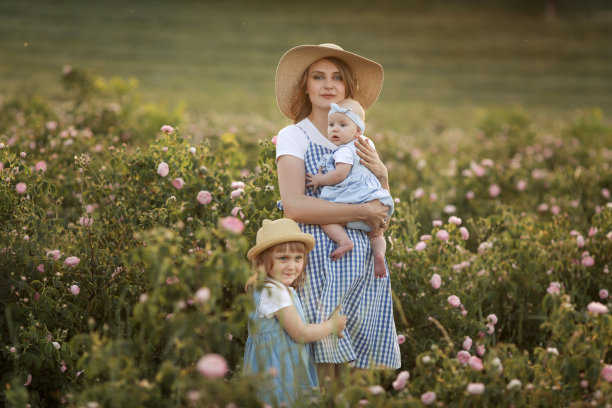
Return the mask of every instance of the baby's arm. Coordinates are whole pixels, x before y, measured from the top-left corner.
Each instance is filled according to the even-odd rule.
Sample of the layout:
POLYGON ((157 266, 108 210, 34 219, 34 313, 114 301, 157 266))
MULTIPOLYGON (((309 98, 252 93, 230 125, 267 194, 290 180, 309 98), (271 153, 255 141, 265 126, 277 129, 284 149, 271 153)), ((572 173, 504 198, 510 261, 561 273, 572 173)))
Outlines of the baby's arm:
POLYGON ((306 173, 307 185, 308 187, 312 187, 315 192, 318 187, 334 185, 339 183, 345 179, 348 175, 352 167, 352 165, 345 163, 337 163, 335 170, 329 172, 323 175, 321 168, 316 175, 306 173))
POLYGON ((279 310, 275 315, 281 325, 294 341, 301 343, 307 343, 316 341, 330 334, 334 333, 340 337, 342 337, 341 333, 346 327, 347 318, 346 315, 340 315, 340 305, 335 309, 329 319, 319 324, 305 324, 300 317, 295 306, 290 306, 279 310))

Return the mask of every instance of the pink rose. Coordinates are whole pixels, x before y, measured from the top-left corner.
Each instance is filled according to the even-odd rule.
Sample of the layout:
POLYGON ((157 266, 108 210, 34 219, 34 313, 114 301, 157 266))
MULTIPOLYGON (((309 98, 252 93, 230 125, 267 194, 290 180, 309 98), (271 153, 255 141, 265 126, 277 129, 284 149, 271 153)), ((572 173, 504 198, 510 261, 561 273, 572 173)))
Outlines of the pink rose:
POLYGON ((455 295, 452 295, 448 297, 447 300, 450 305, 454 307, 459 307, 461 304, 460 298, 455 295))
POLYGON ((436 233, 436 238, 446 242, 449 238, 449 234, 446 230, 442 229, 436 233))
POLYGON ((70 267, 73 267, 79 264, 80 263, 80 259, 79 258, 74 256, 69 256, 71 257, 67 257, 65 261, 65 264, 70 267))
POLYGON ((271 141, 275 146, 277 143, 277 137, 276 135, 272 137, 271 141))
POLYGON ((604 300, 608 298, 609 297, 609 293, 608 290, 604 289, 602 289, 599 291, 599 295, 600 299, 604 300))
POLYGON ((583 236, 581 235, 577 235, 576 238, 577 247, 580 248, 584 247, 585 243, 585 240, 583 236))
POLYGON ((470 190, 471 191, 466 192, 465 197, 467 200, 471 200, 475 198, 475 194, 474 192, 470 190))
POLYGON ((470 350, 471 346, 472 348, 473 340, 468 336, 467 335, 465 339, 463 342, 462 346, 464 350, 470 350))
POLYGON ((245 188, 245 183, 241 181, 233 181, 231 184, 231 189, 245 188))
POLYGON ((228 370, 228 366, 226 360, 219 354, 212 353, 204 356, 198 360, 196 367, 198 372, 203 376, 209 378, 220 378, 224 377, 228 370))
POLYGON ((593 257, 590 256, 586 256, 582 258, 581 262, 582 266, 586 267, 590 267, 594 265, 595 261, 593 257))
POLYGON ((404 388, 410 376, 408 371, 401 371, 397 376, 395 381, 393 381, 392 385, 395 390, 400 390, 404 388))
POLYGON ((524 180, 519 180, 517 183, 516 187, 518 191, 523 191, 525 190, 527 186, 527 182, 524 180))
POLYGON ((441 287, 441 278, 439 274, 433 274, 431 278, 431 284, 432 288, 437 290, 438 289, 441 287))
POLYGON ((467 228, 463 227, 461 227, 459 231, 460 231, 461 237, 464 240, 468 240, 469 238, 469 232, 467 228))
POLYGON ((473 356, 471 356, 468 363, 471 368, 475 370, 480 371, 483 369, 483 365, 482 361, 479 357, 473 356))
POLYGON ((426 405, 430 405, 434 403, 436 400, 436 395, 433 391, 429 391, 421 395, 421 399, 422 403, 426 405))
POLYGON ((77 295, 80 293, 80 287, 77 285, 72 285, 70 288, 70 292, 74 295, 76 296, 77 295))
POLYGON ((161 162, 158 167, 157 172, 160 176, 165 177, 168 175, 169 171, 169 167, 167 163, 163 162, 161 162))
POLYGON ((81 226, 87 227, 92 225, 93 223, 93 218, 85 216, 84 216, 80 218, 78 222, 81 226))
POLYGON ((244 230, 245 227, 243 222, 239 219, 235 217, 223 217, 219 222, 220 227, 231 233, 236 234, 241 234, 244 230))
POLYGON ((61 361, 60 366, 60 370, 61 372, 65 372, 67 369, 67 367, 65 361, 61 361))
POLYGON ((469 352, 465 350, 462 350, 457 353, 457 360, 463 365, 465 365, 469 363, 471 356, 469 352))
POLYGON ((241 188, 239 188, 234 190, 230 193, 230 197, 233 199, 240 197, 243 193, 245 191, 241 188))
POLYGON ((490 186, 488 190, 490 196, 492 197, 496 197, 500 194, 501 190, 499 186, 496 184, 494 184, 490 186))
POLYGON ((612 365, 606 365, 602 368, 601 373, 601 375, 604 380, 608 382, 612 383, 612 365))
POLYGON ((547 293, 551 294, 552 295, 559 295, 561 286, 559 282, 551 282, 550 281, 549 286, 547 289, 547 293))
POLYGON ((435 220, 431 222, 434 227, 439 227, 443 225, 443 222, 440 220, 435 220))
POLYGON ((160 130, 164 133, 170 133, 174 132, 174 128, 172 126, 168 125, 163 125, 160 130))
POLYGON ((61 255, 60 251, 58 250, 49 250, 46 255, 47 257, 51 257, 55 260, 59 259, 61 255))
POLYGON ((398 344, 404 344, 406 340, 406 337, 402 334, 398 334, 397 336, 398 344))
POLYGON ((609 189, 605 188, 602 188, 601 193, 601 194, 605 199, 609 199, 610 197, 610 193, 609 189))
POLYGON ((200 191, 197 196, 197 200, 201 205, 205 205, 209 204, 212 200, 212 196, 210 192, 208 191, 200 191))
POLYGON ((237 206, 233 208, 231 212, 232 216, 236 217, 240 216, 241 219, 244 219, 245 217, 245 216, 241 210, 241 209, 242 208, 237 206))
POLYGON ((415 250, 418 251, 423 251, 426 247, 426 243, 422 241, 419 241, 415 246, 415 250))
POLYGON ((180 178, 176 178, 172 181, 172 185, 177 189, 182 189, 184 185, 184 181, 180 178))
POLYGON ((603 305, 602 303, 596 302, 591 302, 587 307, 588 311, 594 314, 604 314, 608 313, 608 309, 607 306, 603 305))
POLYGON ((36 267, 39 272, 40 273, 44 273, 44 264, 40 264, 36 267))
POLYGON ((498 320, 497 316, 494 314, 489 314, 487 317, 487 321, 494 325, 496 325, 498 321, 498 320))
POLYGON ((20 182, 16 184, 15 189, 17 193, 21 195, 25 194, 27 190, 27 186, 26 183, 22 182, 20 182))
POLYGON ((462 224, 462 222, 461 218, 455 216, 451 216, 448 221, 451 224, 457 225, 458 226, 462 224))
POLYGON ((467 390, 469 394, 476 395, 480 395, 484 393, 485 389, 485 385, 482 383, 469 383, 467 386, 467 390))
POLYGON ((478 177, 480 177, 484 176, 485 172, 485 169, 476 163, 472 161, 470 164, 470 168, 474 174, 478 177))
POLYGON ((203 287, 199 289, 195 293, 194 297, 194 301, 199 304, 207 302, 210 298, 210 289, 207 287, 203 287))
POLYGON ((42 172, 46 172, 47 168, 47 165, 45 161, 38 161, 35 165, 34 169, 36 173, 37 172, 42 171, 42 172))
POLYGON ((483 344, 479 344, 474 348, 476 348, 476 352, 479 356, 483 356, 485 354, 486 350, 485 345, 483 344))

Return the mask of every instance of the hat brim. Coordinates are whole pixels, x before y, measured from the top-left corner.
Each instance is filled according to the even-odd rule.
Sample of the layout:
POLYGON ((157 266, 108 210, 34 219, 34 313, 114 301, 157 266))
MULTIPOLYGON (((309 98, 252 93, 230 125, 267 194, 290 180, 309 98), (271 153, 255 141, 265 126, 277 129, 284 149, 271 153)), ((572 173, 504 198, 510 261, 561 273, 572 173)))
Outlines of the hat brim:
POLYGON ((289 242, 301 242, 305 244, 307 252, 309 252, 314 248, 315 244, 315 238, 309 234, 302 233, 298 234, 291 234, 285 235, 274 240, 267 241, 263 244, 256 245, 250 249, 247 253, 247 257, 249 261, 253 261, 258 255, 267 249, 279 244, 289 242))
POLYGON ((286 52, 281 58, 277 67, 275 79, 276 98, 278 106, 283 115, 290 119, 295 120, 290 109, 294 89, 298 86, 304 72, 310 65, 321 58, 334 57, 341 59, 349 66, 358 85, 358 88, 353 98, 360 102, 365 110, 371 107, 377 100, 381 90, 384 79, 384 72, 382 66, 376 62, 344 50, 332 44, 324 45, 304 45, 295 47, 286 52))

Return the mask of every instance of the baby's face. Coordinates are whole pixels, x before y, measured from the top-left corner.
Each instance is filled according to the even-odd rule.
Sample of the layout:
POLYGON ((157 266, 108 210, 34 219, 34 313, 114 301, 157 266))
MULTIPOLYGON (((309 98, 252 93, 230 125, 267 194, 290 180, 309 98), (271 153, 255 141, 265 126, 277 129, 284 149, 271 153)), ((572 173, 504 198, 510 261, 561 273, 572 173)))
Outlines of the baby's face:
POLYGON ((336 112, 328 116, 328 139, 337 146, 348 143, 358 137, 360 131, 356 124, 348 117, 344 113, 336 112))

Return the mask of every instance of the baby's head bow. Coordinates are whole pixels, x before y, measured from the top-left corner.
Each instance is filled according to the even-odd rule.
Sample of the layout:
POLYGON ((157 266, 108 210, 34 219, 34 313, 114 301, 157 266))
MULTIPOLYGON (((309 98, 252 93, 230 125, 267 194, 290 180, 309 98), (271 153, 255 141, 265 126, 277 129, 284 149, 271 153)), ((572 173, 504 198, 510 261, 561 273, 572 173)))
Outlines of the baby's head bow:
POLYGON ((344 114, 352 120, 357 126, 361 130, 362 135, 365 131, 365 124, 357 114, 349 108, 343 108, 339 106, 339 105, 335 103, 331 103, 330 106, 331 108, 328 115, 335 113, 340 113, 344 114))

